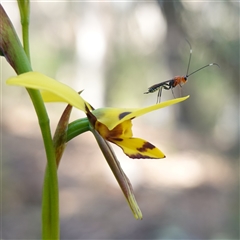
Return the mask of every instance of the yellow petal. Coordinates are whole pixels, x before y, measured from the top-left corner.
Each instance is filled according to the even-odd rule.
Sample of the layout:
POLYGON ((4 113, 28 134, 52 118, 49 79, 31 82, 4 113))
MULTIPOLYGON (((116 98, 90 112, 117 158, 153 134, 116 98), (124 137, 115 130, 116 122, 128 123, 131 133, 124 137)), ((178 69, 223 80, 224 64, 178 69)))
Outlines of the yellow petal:
POLYGON ((121 119, 127 114, 133 113, 132 112, 136 109, 114 108, 99 108, 92 111, 92 112, 94 115, 98 120, 100 122, 106 126, 107 126, 109 130, 111 130, 119 124, 121 119))
POLYGON ((7 84, 12 85, 22 86, 28 88, 36 89, 40 90, 44 90, 44 94, 43 94, 48 100, 48 101, 55 99, 55 100, 68 103, 73 106, 85 112, 85 102, 81 96, 74 90, 70 87, 53 79, 42 74, 37 72, 29 72, 27 73, 21 74, 15 77, 10 78, 7 80, 7 84))
POLYGON ((67 101, 62 98, 62 97, 51 92, 42 90, 41 93, 42 97, 45 103, 46 102, 65 102, 67 101))
POLYGON ((161 158, 165 158, 165 156, 160 150, 150 143, 142 139, 138 138, 121 138, 123 139, 118 138, 116 139, 107 139, 120 147, 121 147, 125 154, 131 158, 148 158, 152 159, 153 158, 157 159, 161 158))
POLYGON ((114 129, 110 130, 103 124, 97 121, 95 124, 95 130, 97 130, 101 136, 105 139, 109 140, 110 139, 127 138, 131 138, 133 134, 132 133, 132 124, 131 120, 127 120, 121 124, 117 125, 114 129))
POLYGON ((134 118, 159 109, 162 108, 178 103, 187 99, 190 96, 186 96, 186 97, 179 98, 159 103, 148 107, 135 109, 130 109, 124 108, 120 109, 112 108, 100 108, 93 111, 92 113, 97 117, 98 121, 102 123, 107 126, 109 130, 111 130, 116 126, 121 123, 127 120, 132 119, 134 118))
POLYGON ((158 110, 158 109, 166 107, 183 101, 190 97, 189 96, 185 96, 187 97, 178 98, 170 100, 153 105, 148 107, 136 109, 135 111, 130 114, 127 115, 120 120, 122 121, 126 121, 124 120, 130 119, 143 115, 152 111, 158 110))

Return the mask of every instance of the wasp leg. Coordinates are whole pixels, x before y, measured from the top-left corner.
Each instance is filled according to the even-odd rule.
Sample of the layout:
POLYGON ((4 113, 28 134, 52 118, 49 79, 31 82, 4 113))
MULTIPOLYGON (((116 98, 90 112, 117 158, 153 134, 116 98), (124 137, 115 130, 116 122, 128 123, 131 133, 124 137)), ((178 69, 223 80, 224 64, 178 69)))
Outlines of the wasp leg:
POLYGON ((176 98, 174 94, 173 87, 171 87, 172 94, 174 98, 176 98))
POLYGON ((171 88, 172 93, 174 98, 176 98, 174 94, 173 89, 174 88, 171 83, 170 81, 169 83, 168 83, 162 87, 166 90, 170 90, 171 88))
POLYGON ((156 104, 160 103, 161 101, 162 87, 160 87, 157 95, 157 100, 156 104))
POLYGON ((183 85, 179 84, 180 90, 180 97, 182 97, 182 86, 183 85))

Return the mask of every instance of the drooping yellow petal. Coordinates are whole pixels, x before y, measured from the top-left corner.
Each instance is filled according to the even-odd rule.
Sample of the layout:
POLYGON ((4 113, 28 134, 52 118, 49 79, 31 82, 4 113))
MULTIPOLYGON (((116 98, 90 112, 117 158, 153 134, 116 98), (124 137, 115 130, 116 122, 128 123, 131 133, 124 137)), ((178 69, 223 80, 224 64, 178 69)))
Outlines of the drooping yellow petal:
POLYGON ((121 109, 111 108, 101 108, 97 109, 92 112, 97 118, 99 122, 103 123, 104 125, 108 127, 109 130, 111 130, 116 126, 124 121, 143 115, 152 111, 158 110, 158 109, 166 107, 180 102, 185 100, 190 97, 188 96, 180 98, 179 98, 159 103, 148 107, 135 109, 119 108, 121 109))
POLYGON ((70 87, 64 84, 44 75, 38 72, 29 72, 27 73, 21 74, 15 77, 10 78, 7 80, 7 84, 12 85, 22 86, 28 88, 36 89, 40 90, 44 90, 44 95, 48 100, 49 101, 54 99, 54 97, 58 99, 56 101, 65 102, 85 112, 85 103, 86 103, 80 95, 74 90, 70 87))
POLYGON ((118 138, 116 139, 107 139, 120 147, 121 147, 125 154, 131 158, 147 158, 151 159, 153 158, 157 159, 161 158, 165 158, 165 156, 160 150, 150 143, 142 139, 138 138, 121 138, 123 139, 118 138))

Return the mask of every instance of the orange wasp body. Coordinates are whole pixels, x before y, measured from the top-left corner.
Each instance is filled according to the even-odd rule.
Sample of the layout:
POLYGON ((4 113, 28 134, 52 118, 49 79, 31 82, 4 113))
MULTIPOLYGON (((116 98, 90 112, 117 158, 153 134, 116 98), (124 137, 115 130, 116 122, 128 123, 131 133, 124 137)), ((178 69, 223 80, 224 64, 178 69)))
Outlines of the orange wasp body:
POLYGON ((199 71, 204 68, 214 65, 217 65, 219 68, 218 64, 214 63, 211 63, 200 68, 189 74, 188 73, 190 65, 192 52, 191 44, 187 41, 190 47, 190 53, 188 65, 187 70, 187 72, 185 76, 177 76, 172 79, 164 81, 165 82, 158 83, 149 87, 147 92, 144 92, 144 94, 152 93, 156 91, 158 91, 157 99, 157 103, 160 102, 161 99, 162 89, 169 90, 171 89, 174 97, 173 88, 174 88, 177 86, 178 86, 182 87, 187 81, 189 76, 199 71))

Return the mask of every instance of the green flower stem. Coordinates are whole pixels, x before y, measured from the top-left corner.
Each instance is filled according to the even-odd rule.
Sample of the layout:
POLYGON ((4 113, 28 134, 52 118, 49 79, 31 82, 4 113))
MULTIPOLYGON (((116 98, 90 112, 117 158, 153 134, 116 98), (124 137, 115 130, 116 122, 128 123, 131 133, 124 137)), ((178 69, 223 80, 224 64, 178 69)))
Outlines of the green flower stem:
POLYGON ((30 5, 29 0, 18 0, 18 5, 20 13, 21 19, 22 29, 23 45, 25 52, 29 59, 30 61, 30 55, 29 38, 29 23, 30 9, 30 5))
POLYGON ((68 125, 67 136, 67 142, 69 141, 80 134, 84 133, 85 132, 90 130, 89 123, 89 122, 88 118, 81 118, 83 119, 79 119, 75 121, 74 121, 68 125))
MULTIPOLYGON (((47 165, 45 177, 44 182, 43 197, 42 226, 43 239, 59 239, 59 205, 58 188, 57 169, 55 157, 55 151, 53 145, 49 123, 49 119, 41 96, 38 90, 27 89, 33 103, 38 119, 42 135, 46 153, 47 159, 47 165)), ((0 51, 5 57, 14 70, 19 74, 27 72, 32 71, 31 65, 29 60, 26 54, 23 49, 19 39, 10 20, 4 10, 0 3, 0 13, 1 19, 0 30, 1 34, 0 43, 0 51)))

